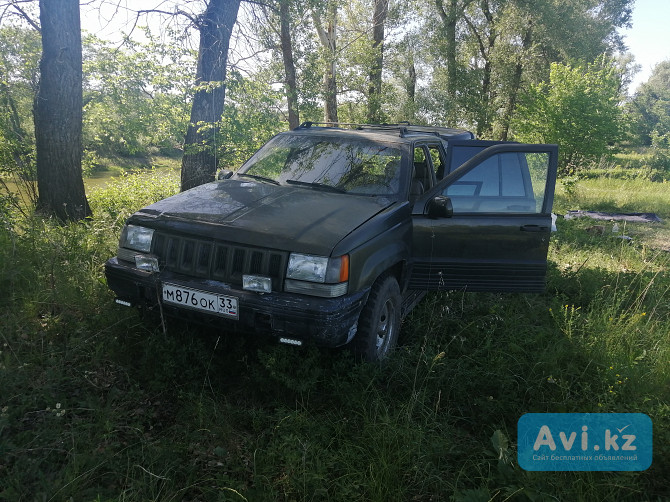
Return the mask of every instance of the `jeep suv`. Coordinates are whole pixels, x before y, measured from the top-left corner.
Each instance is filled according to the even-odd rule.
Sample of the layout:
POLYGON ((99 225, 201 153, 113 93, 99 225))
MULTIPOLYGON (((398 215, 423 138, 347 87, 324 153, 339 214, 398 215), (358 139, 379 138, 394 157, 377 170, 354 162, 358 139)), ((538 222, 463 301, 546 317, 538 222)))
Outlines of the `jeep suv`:
POLYGON ((120 304, 158 310, 163 314, 213 323, 222 329, 269 333, 283 343, 298 345, 310 343, 333 347, 350 344, 359 355, 370 361, 383 360, 396 343, 402 319, 429 290, 540 292, 544 288, 557 160, 557 146, 477 141, 469 131, 402 124, 346 128, 335 125, 307 123, 272 138, 235 173, 225 171, 214 181, 152 204, 131 215, 122 231, 117 256, 105 263, 106 277, 120 304))

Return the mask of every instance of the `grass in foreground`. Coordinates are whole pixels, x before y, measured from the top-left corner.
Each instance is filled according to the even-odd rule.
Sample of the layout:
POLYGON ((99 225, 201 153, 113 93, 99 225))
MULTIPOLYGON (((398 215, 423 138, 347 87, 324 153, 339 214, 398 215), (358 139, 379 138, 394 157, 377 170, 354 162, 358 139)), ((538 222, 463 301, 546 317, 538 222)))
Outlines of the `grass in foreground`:
MULTIPOLYGON (((167 334, 142 322, 134 311, 115 306, 103 280, 102 262, 114 253, 120 226, 129 210, 175 189, 169 182, 133 177, 92 195, 96 221, 60 227, 38 220, 16 221, 13 228, 0 230, 0 283, 5 294, 0 301, 0 500, 379 500, 470 500, 660 500, 670 497, 666 476, 670 469, 670 320, 668 254, 653 247, 642 232, 630 243, 585 231, 593 222, 559 220, 559 231, 552 240, 548 291, 545 295, 431 294, 403 324, 401 348, 384 367, 356 364, 346 351, 297 350, 250 337, 235 336, 171 322, 167 334), (654 422, 654 464, 642 473, 533 473, 520 470, 515 459, 516 422, 524 412, 623 412, 646 412, 654 422)), ((640 185, 637 195, 670 204, 666 196, 640 185)), ((568 202, 587 209, 590 202, 582 195, 568 202)))

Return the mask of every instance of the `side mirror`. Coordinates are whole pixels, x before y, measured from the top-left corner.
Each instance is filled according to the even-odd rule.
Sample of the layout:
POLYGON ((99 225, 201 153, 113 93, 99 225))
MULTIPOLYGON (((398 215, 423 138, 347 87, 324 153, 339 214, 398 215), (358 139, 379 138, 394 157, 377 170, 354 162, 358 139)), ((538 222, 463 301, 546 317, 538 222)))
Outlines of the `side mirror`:
POLYGON ((216 175, 216 179, 217 181, 224 180, 229 178, 233 175, 233 171, 227 170, 219 170, 216 175))
POLYGON ((442 195, 437 195, 429 201, 428 205, 428 209, 427 213, 429 217, 434 219, 441 218, 449 218, 453 216, 453 206, 450 198, 442 195))

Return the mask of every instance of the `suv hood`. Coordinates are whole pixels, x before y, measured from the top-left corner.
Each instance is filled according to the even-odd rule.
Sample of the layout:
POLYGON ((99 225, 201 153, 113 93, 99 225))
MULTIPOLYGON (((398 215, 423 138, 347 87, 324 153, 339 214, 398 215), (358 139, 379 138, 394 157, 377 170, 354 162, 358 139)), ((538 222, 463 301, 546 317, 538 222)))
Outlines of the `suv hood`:
POLYGON ((130 223, 148 223, 150 227, 260 247, 328 256, 337 243, 356 228, 393 203, 391 199, 385 198, 332 193, 304 187, 279 186, 255 181, 237 180, 227 180, 206 184, 160 201, 144 208, 131 216, 130 223))

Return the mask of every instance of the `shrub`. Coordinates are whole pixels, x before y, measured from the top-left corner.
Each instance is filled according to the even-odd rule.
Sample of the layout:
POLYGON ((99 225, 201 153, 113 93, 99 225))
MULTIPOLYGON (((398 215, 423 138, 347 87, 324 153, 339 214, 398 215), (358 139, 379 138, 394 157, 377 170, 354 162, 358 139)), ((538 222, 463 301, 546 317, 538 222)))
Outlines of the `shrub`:
POLYGON ((152 170, 139 172, 125 173, 119 178, 111 182, 105 187, 93 190, 89 195, 89 202, 95 216, 105 215, 118 220, 123 220, 135 211, 149 204, 178 193, 180 183, 178 171, 152 170))

